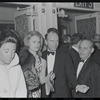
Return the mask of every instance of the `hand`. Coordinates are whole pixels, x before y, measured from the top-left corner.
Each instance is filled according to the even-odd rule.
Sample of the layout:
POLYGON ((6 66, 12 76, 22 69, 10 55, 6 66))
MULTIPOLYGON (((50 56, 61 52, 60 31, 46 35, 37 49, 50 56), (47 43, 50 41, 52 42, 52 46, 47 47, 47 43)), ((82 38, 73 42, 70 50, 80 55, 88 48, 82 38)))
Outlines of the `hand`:
POLYGON ((40 63, 37 67, 38 72, 41 72, 42 68, 42 63, 40 63))
POLYGON ((37 69, 42 65, 42 63, 38 55, 36 56, 35 57, 36 61, 35 66, 37 69))
POLYGON ((76 90, 82 93, 86 93, 88 91, 89 87, 85 85, 77 85, 76 88, 76 90))
POLYGON ((51 91, 53 92, 54 91, 54 87, 53 87, 55 75, 52 70, 47 76, 47 83, 46 81, 47 85, 47 86, 50 90, 51 91))
POLYGON ((42 63, 37 63, 35 67, 38 73, 40 73, 42 69, 42 63))
POLYGON ((54 72, 52 70, 49 74, 49 80, 52 81, 54 80, 55 76, 54 72))

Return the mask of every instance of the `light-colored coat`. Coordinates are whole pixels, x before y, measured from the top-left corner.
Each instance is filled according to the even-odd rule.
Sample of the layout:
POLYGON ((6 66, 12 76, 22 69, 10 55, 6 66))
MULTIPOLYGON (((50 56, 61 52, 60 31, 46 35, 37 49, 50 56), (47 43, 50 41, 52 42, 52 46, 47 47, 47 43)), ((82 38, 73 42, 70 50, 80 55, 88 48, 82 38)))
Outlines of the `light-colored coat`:
POLYGON ((26 85, 22 70, 20 65, 19 64, 19 59, 16 53, 15 56, 11 63, 9 65, 3 66, 5 65, 0 65, 0 97, 4 97, 5 98, 7 97, 12 98, 10 97, 15 98, 22 98, 27 97, 27 92, 26 85))

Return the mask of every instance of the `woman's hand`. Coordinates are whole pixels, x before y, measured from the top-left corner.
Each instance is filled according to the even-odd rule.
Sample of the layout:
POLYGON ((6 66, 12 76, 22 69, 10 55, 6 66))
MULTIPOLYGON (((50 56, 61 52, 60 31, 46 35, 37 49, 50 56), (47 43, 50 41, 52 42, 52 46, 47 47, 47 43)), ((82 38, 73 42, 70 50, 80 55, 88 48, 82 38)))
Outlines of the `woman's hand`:
POLYGON ((38 73, 40 73, 42 69, 42 64, 39 58, 37 58, 36 61, 35 67, 38 73))

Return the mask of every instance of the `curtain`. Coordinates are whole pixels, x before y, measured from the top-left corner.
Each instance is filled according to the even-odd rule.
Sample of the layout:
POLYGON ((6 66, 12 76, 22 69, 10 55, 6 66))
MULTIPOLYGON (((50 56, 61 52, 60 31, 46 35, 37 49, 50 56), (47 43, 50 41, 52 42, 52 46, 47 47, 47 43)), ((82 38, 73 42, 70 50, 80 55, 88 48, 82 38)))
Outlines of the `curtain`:
POLYGON ((28 32, 29 32, 28 25, 28 16, 26 14, 22 14, 24 15, 21 15, 15 18, 16 26, 16 30, 20 35, 22 39, 23 39, 28 32))

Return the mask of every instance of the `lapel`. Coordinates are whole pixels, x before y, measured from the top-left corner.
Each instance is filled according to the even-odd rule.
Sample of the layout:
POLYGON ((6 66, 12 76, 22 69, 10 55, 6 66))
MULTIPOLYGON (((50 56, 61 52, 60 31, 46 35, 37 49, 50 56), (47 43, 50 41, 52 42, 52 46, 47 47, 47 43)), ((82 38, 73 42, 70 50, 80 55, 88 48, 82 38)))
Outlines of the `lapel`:
POLYGON ((89 57, 86 62, 84 64, 79 74, 78 79, 82 76, 80 75, 83 75, 84 72, 87 68, 88 66, 89 68, 88 63, 90 59, 89 57))
POLYGON ((47 49, 44 53, 43 57, 47 62, 47 49))
POLYGON ((77 70, 78 63, 80 62, 80 57, 77 51, 71 47, 70 49, 70 53, 72 60, 74 67, 75 65, 75 70, 77 70))
POLYGON ((54 65, 53 72, 56 73, 57 59, 59 58, 58 55, 58 50, 56 50, 55 60, 54 65))
MULTIPOLYGON (((47 50, 43 52, 42 57, 43 58, 46 60, 47 63, 47 50)), ((46 66, 46 76, 47 74, 48 66, 46 66)), ((47 64, 46 63, 46 65, 47 65, 47 64)))

